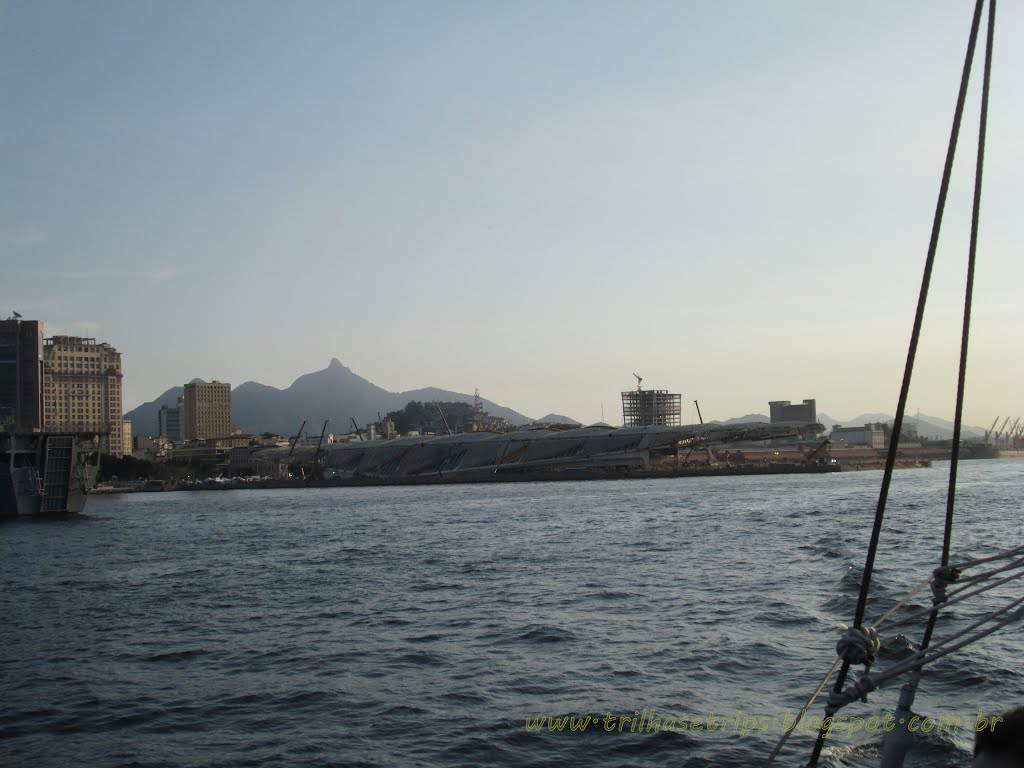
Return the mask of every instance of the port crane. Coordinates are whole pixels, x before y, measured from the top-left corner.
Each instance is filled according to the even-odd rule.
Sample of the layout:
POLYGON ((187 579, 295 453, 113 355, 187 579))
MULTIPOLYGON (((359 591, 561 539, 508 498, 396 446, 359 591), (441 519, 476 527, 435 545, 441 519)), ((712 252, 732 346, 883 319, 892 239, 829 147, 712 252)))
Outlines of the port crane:
POLYGON ((304 419, 300 428, 292 442, 287 458, 290 459, 301 436, 307 422, 304 419))
POLYGON ((1008 448, 1010 446, 1011 440, 1016 434, 1021 417, 1017 417, 1017 418, 1006 432, 1005 436, 1005 440, 1008 448))
POLYGON ((820 444, 808 452, 804 459, 804 465, 812 465, 821 458, 825 458, 826 462, 829 458, 830 439, 826 437, 820 443, 820 444))
POLYGON ((440 403, 437 401, 433 402, 437 408, 441 418, 444 426, 448 435, 452 435, 453 433, 448 423, 440 403))
POLYGON ((287 477, 290 473, 291 469, 291 458, 306 425, 306 420, 304 420, 292 442, 284 463, 280 470, 283 475, 287 477))
POLYGON ((326 431, 328 420, 325 420, 323 427, 311 465, 311 475, 315 474, 319 476, 322 474, 320 465, 319 464, 320 451, 326 431))
POLYGON ((1008 423, 1011 417, 1007 416, 999 430, 994 434, 993 444, 997 445, 1001 436, 1005 430, 1008 423))
POLYGON ((990 436, 992 436, 995 426, 998 421, 999 417, 997 416, 990 427, 985 433, 984 442, 987 444, 989 441, 990 436))

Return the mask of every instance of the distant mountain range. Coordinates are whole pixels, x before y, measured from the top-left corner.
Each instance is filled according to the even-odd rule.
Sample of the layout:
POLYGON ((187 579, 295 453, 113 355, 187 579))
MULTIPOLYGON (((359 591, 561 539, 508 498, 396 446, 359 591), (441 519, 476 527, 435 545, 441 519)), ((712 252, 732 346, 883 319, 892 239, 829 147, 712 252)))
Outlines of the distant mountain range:
MULTIPOLYGON (((938 417, 922 415, 905 418, 905 424, 916 424, 919 436, 935 439, 951 439, 953 434, 953 422, 938 417)), ((833 426, 860 426, 870 423, 881 423, 892 424, 895 417, 884 413, 864 413, 850 420, 839 421, 824 413, 818 413, 818 421, 830 431, 833 426)), ((761 414, 750 414, 742 417, 727 420, 720 423, 731 424, 760 421, 765 422, 771 421, 769 416, 761 414)), ((983 437, 986 431, 983 427, 963 425, 961 430, 964 437, 983 437)))
MULTIPOLYGON (((474 396, 431 387, 398 393, 388 392, 354 373, 337 359, 332 359, 327 368, 301 376, 284 390, 254 382, 244 382, 232 391, 232 423, 244 432, 256 434, 267 432, 284 435, 296 434, 304 420, 308 422, 307 428, 314 428, 329 420, 328 431, 338 433, 351 432, 351 418, 361 426, 377 421, 378 415, 401 409, 410 401, 444 401, 473 403, 474 396)), ((125 414, 125 419, 132 421, 134 433, 140 435, 159 435, 159 411, 162 406, 175 407, 185 388, 180 386, 169 389, 153 401, 144 404, 125 414)), ((533 420, 513 410, 484 399, 483 406, 490 415, 503 418, 516 425, 530 424, 533 420)))
MULTIPOLYGON (((377 415, 401 409, 410 401, 474 402, 473 395, 431 387, 396 393, 387 391, 352 372, 336 358, 325 369, 300 376, 285 390, 254 382, 245 382, 232 391, 233 424, 244 432, 256 434, 267 432, 283 435, 295 435, 303 421, 307 421, 307 430, 314 430, 327 419, 329 432, 341 433, 350 432, 352 418, 362 427, 377 420, 377 415)), ((132 422, 134 435, 159 435, 159 411, 162 406, 175 407, 184 390, 182 385, 167 390, 157 398, 126 413, 124 418, 132 422)), ((552 413, 536 420, 487 400, 483 400, 484 408, 490 415, 503 418, 514 425, 527 425, 535 421, 551 423, 580 424, 575 419, 552 413)), ((908 420, 918 422, 918 433, 923 437, 950 439, 954 424, 941 418, 923 415, 908 420)), ((894 417, 881 413, 868 413, 840 422, 820 412, 817 420, 828 428, 835 425, 854 426, 877 422, 891 423, 894 417)), ((769 422, 770 418, 763 414, 750 414, 717 423, 769 422)), ((985 428, 964 425, 964 436, 983 436, 985 428)))

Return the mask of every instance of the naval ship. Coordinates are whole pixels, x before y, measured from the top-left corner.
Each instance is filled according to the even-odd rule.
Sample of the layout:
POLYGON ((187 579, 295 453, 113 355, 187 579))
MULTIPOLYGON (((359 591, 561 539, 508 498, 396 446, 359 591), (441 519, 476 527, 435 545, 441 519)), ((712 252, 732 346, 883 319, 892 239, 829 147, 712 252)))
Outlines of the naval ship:
POLYGON ((83 511, 89 490, 94 486, 99 466, 99 437, 89 434, 62 432, 0 432, 0 517, 49 514, 75 514, 83 511))

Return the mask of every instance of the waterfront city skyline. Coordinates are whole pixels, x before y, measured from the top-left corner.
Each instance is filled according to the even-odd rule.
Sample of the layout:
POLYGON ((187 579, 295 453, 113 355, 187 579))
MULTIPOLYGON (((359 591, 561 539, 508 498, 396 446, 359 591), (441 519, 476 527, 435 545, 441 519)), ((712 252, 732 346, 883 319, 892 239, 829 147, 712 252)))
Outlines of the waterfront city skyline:
MULTIPOLYGON (((74 334, 109 342, 123 354, 125 411, 195 378, 285 387, 334 358, 389 392, 434 386, 483 396, 535 418, 554 411, 588 423, 620 415, 619 393, 636 383, 680 393, 710 420, 766 411, 767 400, 812 398, 834 419, 894 409, 949 131, 971 8, 960 3, 865 3, 851 9, 799 2, 780 7, 685 3, 434 4, 268 3, 0 2, 0 251, 0 313, 45 321, 45 335, 74 334)), ((976 425, 1018 411, 1022 356, 1020 225, 1024 75, 1024 9, 1003 3, 997 35, 965 420, 976 425)), ((952 415, 980 84, 980 57, 969 97, 910 404, 911 410, 947 418, 952 415)))

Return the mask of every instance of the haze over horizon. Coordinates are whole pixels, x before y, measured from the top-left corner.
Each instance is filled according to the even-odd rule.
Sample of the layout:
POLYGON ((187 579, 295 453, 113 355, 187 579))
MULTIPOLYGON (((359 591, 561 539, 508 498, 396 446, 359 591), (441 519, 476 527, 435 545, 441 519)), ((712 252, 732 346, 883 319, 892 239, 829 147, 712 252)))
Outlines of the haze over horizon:
MULTIPOLYGON (((47 336, 68 332, 110 342, 123 354, 125 412, 192 378, 285 387, 334 358, 380 387, 396 392, 430 386, 472 393, 535 417, 554 411, 588 423, 619 418, 619 392, 642 383, 698 400, 707 421, 766 411, 768 400, 813 398, 833 418, 895 409, 972 9, 963 3, 869 2, 845 8, 803 1, 777 6, 651 2, 630 6, 604 2, 502 5, 309 2, 130 3, 0 0, 0 314, 43 320, 47 336)), ((1002 3, 997 24, 965 422, 980 425, 1020 410, 1022 326, 1020 311, 1024 110, 1024 7, 1002 3)), ((949 419, 953 412, 980 84, 978 52, 908 410, 949 419)))
MULTIPOLYGON (((831 422, 835 421, 840 425, 857 426, 868 421, 891 420, 892 415, 877 410, 860 412, 855 415, 849 414, 847 418, 836 418, 818 403, 817 412, 820 420, 824 422, 827 428, 831 428, 831 422)), ((294 383, 298 383, 301 378, 304 382, 303 387, 308 389, 310 377, 315 377, 321 380, 323 375, 344 371, 345 381, 349 381, 349 374, 354 374, 368 383, 371 387, 376 387, 376 383, 361 376, 358 371, 353 371, 341 361, 333 357, 327 366, 319 370, 306 372, 296 377, 294 383)), ((721 414, 707 421, 724 421, 754 415, 762 415, 767 422, 769 409, 767 400, 758 407, 753 408, 743 413, 721 414)), ((696 406, 691 402, 684 402, 682 423, 696 423, 704 416, 703 409, 698 415, 696 406)), ((153 406, 177 389, 179 395, 184 383, 170 386, 138 406, 144 409, 148 406, 153 406)), ((622 425, 621 403, 617 401, 613 409, 605 409, 603 422, 610 422, 614 425, 622 425), (616 419, 615 412, 621 417, 616 419)), ((919 418, 925 421, 940 422, 949 421, 949 427, 953 423, 939 415, 908 411, 907 418, 912 422, 919 418)), ((401 392, 388 392, 388 394, 407 394, 410 400, 418 400, 433 399, 436 395, 432 394, 426 397, 422 390, 405 390, 401 392)), ((572 414, 556 414, 552 412, 525 414, 516 410, 519 414, 535 420, 544 420, 544 416, 553 415, 566 416, 573 420, 572 414)), ((964 431, 987 429, 983 426, 964 422, 964 431)), ((262 386, 261 382, 250 381, 230 385, 233 392, 243 385, 256 383, 262 386)), ((318 387, 317 401, 321 401, 326 391, 322 382, 318 387)), ((467 403, 472 401, 472 393, 462 391, 457 394, 466 395, 467 403)), ((481 393, 488 413, 494 410, 487 405, 488 399, 481 393)), ((314 421, 318 422, 324 414, 316 410, 314 421)), ((156 411, 152 410, 150 421, 154 423, 157 418, 156 411)), ((494 403, 501 408, 509 408, 505 403, 494 403)), ((347 425, 347 417, 336 423, 347 425)), ((449 396, 457 393, 452 390, 444 393, 449 396)), ((290 385, 277 389, 281 391, 289 389, 290 385)), ((247 402, 247 411, 251 411, 251 403, 247 402)), ((930 436, 926 426, 923 435, 930 436)), ((313 415, 307 411, 302 411, 303 415, 313 415)), ((441 394, 442 401, 450 398, 441 394)), ((599 422, 580 422, 585 425, 599 422)), ((197 377, 194 381, 207 381, 197 377)), ((370 420, 371 416, 365 416, 363 420, 370 420)), ((343 387, 347 388, 349 384, 343 383, 343 387)), ((236 426, 242 422, 236 419, 236 426)), ((166 405, 173 402, 167 399, 166 405)), ((133 429, 140 426, 134 423, 133 429)), ((344 403, 343 397, 338 403, 344 403)), ((396 403, 393 407, 400 407, 396 403)), ((375 406, 380 410, 382 406, 375 406)), ((497 413, 491 415, 504 415, 497 413)), ((359 399, 364 399, 360 394, 359 399)), ((144 425, 141 431, 145 431, 144 425)))

